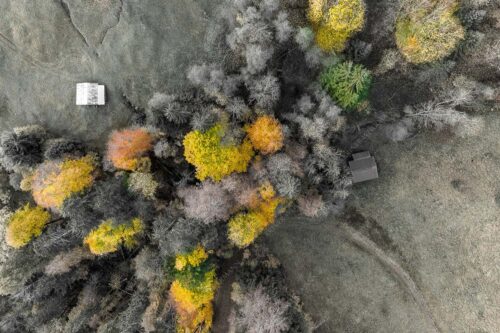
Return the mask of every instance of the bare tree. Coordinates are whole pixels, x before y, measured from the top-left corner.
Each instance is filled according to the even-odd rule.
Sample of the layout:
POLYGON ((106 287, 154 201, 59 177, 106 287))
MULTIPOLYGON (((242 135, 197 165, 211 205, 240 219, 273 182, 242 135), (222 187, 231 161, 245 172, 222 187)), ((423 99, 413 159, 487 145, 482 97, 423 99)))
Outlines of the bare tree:
POLYGON ((245 293, 238 299, 239 303, 239 308, 234 318, 235 326, 244 332, 253 333, 275 333, 284 332, 288 330, 290 324, 286 314, 291 304, 279 299, 272 298, 261 285, 245 293))

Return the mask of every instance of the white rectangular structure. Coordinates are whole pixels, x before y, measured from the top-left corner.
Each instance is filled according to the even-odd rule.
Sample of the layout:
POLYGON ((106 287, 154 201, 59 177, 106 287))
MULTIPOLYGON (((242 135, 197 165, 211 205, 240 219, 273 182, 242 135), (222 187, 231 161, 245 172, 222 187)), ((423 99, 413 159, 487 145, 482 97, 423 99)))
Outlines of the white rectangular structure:
POLYGON ((105 89, 104 85, 100 85, 96 83, 77 83, 76 88, 76 105, 105 105, 105 89))

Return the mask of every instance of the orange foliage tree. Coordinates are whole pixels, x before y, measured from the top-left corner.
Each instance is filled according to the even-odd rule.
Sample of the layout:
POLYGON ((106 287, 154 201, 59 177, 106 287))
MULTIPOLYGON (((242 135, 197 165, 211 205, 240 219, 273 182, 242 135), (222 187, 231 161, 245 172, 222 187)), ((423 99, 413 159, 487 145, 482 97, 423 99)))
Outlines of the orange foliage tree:
POLYGON ((134 171, 135 170, 144 169, 148 167, 150 161, 146 154, 152 149, 153 141, 153 137, 150 132, 142 128, 130 128, 112 132, 107 144, 107 159, 111 161, 114 166, 119 169, 134 171))
POLYGON ((267 115, 258 117, 256 121, 246 129, 251 142, 254 148, 258 150, 263 154, 270 154, 275 152, 282 148, 283 144, 283 136, 282 127, 280 123, 275 118, 267 115))

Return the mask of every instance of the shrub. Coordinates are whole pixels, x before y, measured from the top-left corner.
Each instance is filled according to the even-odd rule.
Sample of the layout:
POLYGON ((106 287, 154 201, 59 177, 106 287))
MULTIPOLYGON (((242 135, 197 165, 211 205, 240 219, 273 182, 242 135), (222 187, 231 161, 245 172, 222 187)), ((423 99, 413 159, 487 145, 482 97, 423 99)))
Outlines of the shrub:
POLYGON ((330 66, 320 75, 320 81, 322 85, 327 91, 333 99, 335 99, 339 105, 346 109, 351 109, 356 107, 368 97, 369 90, 371 85, 372 79, 370 71, 366 69, 361 65, 352 63, 350 60, 342 63, 330 66))
POLYGON ((157 189, 159 185, 157 181, 156 181, 151 173, 135 172, 129 175, 128 182, 129 188, 134 192, 138 193, 142 193, 146 198, 154 199, 157 189))
POLYGON ((223 177, 235 172, 245 172, 250 161, 254 154, 250 141, 246 139, 239 145, 224 145, 220 142, 225 131, 220 123, 205 132, 195 131, 188 132, 183 141, 184 149, 184 155, 187 161, 196 167, 196 178, 203 181, 207 178, 211 178, 215 181, 220 181, 223 177))
POLYGON ((400 51, 408 61, 417 64, 435 61, 443 58, 451 53, 460 40, 464 39, 464 30, 459 20, 454 14, 458 6, 456 0, 436 1, 438 0, 423 1, 407 1, 407 7, 403 6, 403 9, 396 22, 396 43, 400 51))
POLYGON ((116 168, 131 171, 147 169, 150 161, 145 155, 153 146, 153 137, 149 132, 142 128, 138 128, 134 129, 125 129, 113 132, 110 137, 107 146, 107 159, 111 161, 116 168))
POLYGON ((136 235, 140 233, 143 229, 143 223, 139 218, 135 218, 128 224, 121 224, 117 226, 114 226, 112 220, 103 221, 100 226, 89 233, 84 240, 84 244, 88 245, 91 252, 98 255, 106 254, 117 251, 120 246, 123 245, 128 248, 131 248, 136 245, 136 235))
POLYGON ((47 161, 42 164, 36 169, 31 182, 31 187, 34 200, 39 205, 45 208, 59 209, 62 205, 64 200, 77 193, 82 191, 90 186, 94 182, 95 159, 92 155, 88 155, 78 159, 67 159, 61 162, 51 161, 47 161))
POLYGON ((344 50, 347 40, 356 32, 360 31, 364 25, 365 15, 365 4, 363 0, 338 0, 332 5, 330 0, 309 0, 308 18, 312 24, 316 34, 316 43, 321 49, 327 52, 333 51, 340 52, 344 50))
POLYGON ((275 192, 272 186, 267 183, 262 186, 259 190, 260 199, 255 203, 250 203, 250 211, 239 213, 230 219, 228 226, 228 237, 232 243, 241 248, 245 247, 251 244, 268 226, 274 222, 275 218, 275 212, 279 204, 283 202, 283 199, 275 196, 275 192))
POLYGON ((283 134, 281 125, 274 117, 265 115, 266 116, 260 116, 252 125, 248 127, 247 132, 251 142, 254 148, 258 150, 263 154, 270 154, 275 152, 282 148, 283 144, 283 134))
POLYGON ((31 207, 28 203, 25 206, 17 210, 10 218, 7 223, 8 223, 5 236, 7 244, 12 247, 17 248, 23 247, 33 239, 39 236, 47 223, 49 222, 50 214, 41 207, 31 207))
POLYGON ((298 207, 300 212, 304 215, 308 217, 315 217, 326 216, 328 212, 322 197, 321 195, 313 193, 308 193, 300 197, 297 200, 298 207))

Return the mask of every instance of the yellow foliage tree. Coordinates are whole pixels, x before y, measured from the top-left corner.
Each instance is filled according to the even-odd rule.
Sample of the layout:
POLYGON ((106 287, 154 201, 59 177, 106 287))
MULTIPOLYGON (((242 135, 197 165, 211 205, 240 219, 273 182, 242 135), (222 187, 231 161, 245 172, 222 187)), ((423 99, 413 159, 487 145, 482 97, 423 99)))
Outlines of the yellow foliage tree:
POLYGON ((283 136, 282 127, 280 123, 275 118, 271 116, 266 115, 258 117, 256 121, 247 128, 247 132, 251 142, 254 148, 258 150, 263 154, 270 154, 275 152, 282 148, 283 144, 283 136))
POLYGON ((250 141, 246 139, 239 145, 225 145, 220 142, 224 134, 224 130, 222 124, 217 124, 204 133, 196 130, 188 133, 183 140, 184 150, 184 155, 187 161, 196 167, 196 177, 202 181, 207 178, 211 178, 215 181, 220 181, 223 177, 235 172, 245 172, 250 161, 254 154, 250 141))
POLYGON ((316 43, 321 49, 327 52, 333 51, 340 52, 344 50, 347 40, 355 33, 361 30, 364 24, 365 18, 365 4, 363 0, 309 0, 308 18, 312 24, 316 34, 316 43))
POLYGON ((178 254, 175 261, 176 277, 171 286, 170 291, 170 296, 175 306, 178 317, 178 332, 190 333, 195 331, 202 332, 209 332, 212 325, 213 309, 212 303, 218 283, 216 277, 215 267, 208 262, 208 254, 202 246, 198 246, 192 251, 185 254, 178 254))
POLYGON ((177 254, 175 262, 175 268, 180 271, 184 269, 188 265, 195 267, 199 266, 200 264, 208 258, 208 255, 204 248, 199 244, 193 251, 186 254, 177 254))
POLYGON ((50 214, 42 208, 37 206, 33 207, 28 204, 18 210, 9 218, 5 236, 6 238, 6 242, 10 247, 18 248, 22 247, 29 243, 32 239, 37 237, 41 234, 43 229, 50 219, 50 214))
POLYGON ((406 4, 403 8, 396 23, 396 43, 400 51, 409 62, 418 64, 435 61, 443 58, 451 53, 455 48, 459 41, 464 38, 464 29, 458 18, 454 15, 458 7, 457 0, 406 0, 406 4))
POLYGON ((270 183, 266 183, 260 187, 259 193, 261 198, 259 203, 255 205, 247 212, 238 213, 229 220, 228 227, 228 238, 238 247, 243 248, 251 244, 270 224, 274 223, 276 210, 279 204, 284 202, 283 198, 276 197, 274 189, 270 183))
POLYGON ((61 162, 49 161, 43 163, 36 169, 31 181, 31 187, 34 200, 39 205, 45 208, 57 209, 61 207, 65 199, 76 193, 80 192, 89 187, 94 182, 94 173, 96 165, 94 156, 88 155, 78 159, 68 159, 61 162))
POLYGON ((188 333, 193 332, 197 329, 201 332, 209 332, 212 325, 213 310, 212 301, 215 296, 215 292, 216 288, 213 288, 211 282, 207 282, 208 291, 204 293, 196 292, 182 286, 176 279, 171 285, 170 294, 175 305, 178 318, 178 332, 188 333))
POLYGON ((136 235, 143 231, 143 226, 142 221, 138 218, 134 218, 129 224, 121 224, 114 227, 112 220, 103 221, 100 226, 90 232, 84 239, 84 244, 88 245, 91 252, 98 255, 101 255, 114 252, 122 245, 128 248, 133 248, 136 244, 136 235))

